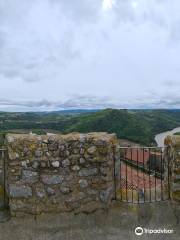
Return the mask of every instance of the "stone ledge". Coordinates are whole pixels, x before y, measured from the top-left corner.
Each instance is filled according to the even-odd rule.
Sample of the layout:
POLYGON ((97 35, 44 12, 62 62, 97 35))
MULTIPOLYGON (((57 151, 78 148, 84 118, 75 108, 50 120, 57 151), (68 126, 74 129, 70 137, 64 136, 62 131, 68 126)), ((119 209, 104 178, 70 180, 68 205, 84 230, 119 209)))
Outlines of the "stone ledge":
POLYGON ((116 144, 117 143, 117 139, 116 134, 109 134, 105 132, 91 132, 93 133, 88 133, 84 134, 80 133, 60 134, 46 135, 26 134, 7 134, 6 137, 6 142, 11 144, 12 143, 15 141, 21 140, 26 141, 24 140, 31 141, 40 141, 47 142, 48 140, 53 141, 57 140, 72 141, 76 141, 83 142, 91 140, 95 141, 95 145, 96 144, 100 146, 107 142, 115 143, 116 144))
POLYGON ((171 136, 167 136, 165 140, 165 145, 170 147, 170 154, 169 156, 171 161, 173 161, 170 165, 170 184, 171 186, 170 191, 171 199, 174 201, 180 201, 180 163, 180 136, 177 136, 173 135, 171 136), (171 157, 174 156, 173 158, 171 157))
POLYGON ((176 135, 178 136, 172 135, 173 136, 170 135, 166 137, 164 143, 166 144, 164 145, 170 146, 174 148, 179 148, 180 150, 180 136, 176 135))

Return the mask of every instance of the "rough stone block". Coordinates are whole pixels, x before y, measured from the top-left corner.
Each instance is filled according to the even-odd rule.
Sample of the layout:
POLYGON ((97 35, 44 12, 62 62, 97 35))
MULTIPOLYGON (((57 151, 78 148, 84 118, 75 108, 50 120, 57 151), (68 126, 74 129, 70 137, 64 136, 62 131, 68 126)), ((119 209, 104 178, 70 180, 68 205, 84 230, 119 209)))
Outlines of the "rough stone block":
POLYGON ((60 189, 61 193, 65 194, 70 193, 70 188, 67 186, 62 184, 60 187, 60 189))
MULTIPOLYGON (((32 165, 32 166, 34 169, 38 169, 39 166, 39 162, 38 161, 34 161, 32 165)), ((27 168, 27 165, 26 166, 27 168)))
POLYGON ((72 167, 72 170, 75 171, 79 171, 80 169, 81 168, 77 165, 76 165, 72 167))
POLYGON ((100 191, 100 198, 103 203, 107 203, 112 199, 113 195, 113 187, 111 187, 106 190, 104 190, 100 191))
POLYGON ((176 201, 180 202, 180 191, 178 192, 172 192, 171 196, 174 201, 176 201))
POLYGON ((48 195, 50 196, 55 195, 55 190, 52 188, 48 187, 46 190, 48 195))
POLYGON ((41 179, 44 184, 50 185, 54 185, 59 184, 63 182, 64 177, 60 175, 43 175, 42 174, 41 179))
POLYGON ((43 184, 38 184, 40 185, 37 185, 35 189, 36 189, 36 194, 38 198, 45 198, 46 196, 46 192, 44 188, 43 184))
POLYGON ((96 153, 97 148, 94 146, 92 146, 88 148, 87 151, 90 155, 91 153, 91 155, 96 153))
POLYGON ((58 161, 54 161, 51 163, 54 168, 58 168, 60 166, 60 162, 58 161))
POLYGON ((180 193, 180 183, 173 183, 172 186, 172 191, 175 192, 179 191, 180 193))
POLYGON ((69 159, 66 159, 62 161, 62 166, 65 167, 70 166, 70 162, 69 159))
POLYGON ((31 187, 23 185, 18 185, 10 184, 9 187, 9 193, 10 197, 15 198, 25 198, 32 197, 32 191, 31 187))
POLYGON ((22 180, 27 183, 33 183, 38 182, 39 178, 39 176, 37 172, 35 172, 28 170, 23 170, 22 173, 22 180))
MULTIPOLYGON (((179 181, 180 179, 180 174, 174 176, 175 181, 179 181)), ((179 182, 179 184, 180 184, 180 183, 179 182)))
POLYGON ((80 164, 83 164, 87 161, 85 159, 81 157, 79 160, 80 164))
POLYGON ((80 177, 87 176, 93 176, 98 174, 98 169, 96 168, 89 168, 85 169, 86 168, 82 169, 79 171, 79 175, 80 177))
POLYGON ((88 181, 85 179, 80 179, 79 182, 80 188, 86 188, 88 185, 88 181))

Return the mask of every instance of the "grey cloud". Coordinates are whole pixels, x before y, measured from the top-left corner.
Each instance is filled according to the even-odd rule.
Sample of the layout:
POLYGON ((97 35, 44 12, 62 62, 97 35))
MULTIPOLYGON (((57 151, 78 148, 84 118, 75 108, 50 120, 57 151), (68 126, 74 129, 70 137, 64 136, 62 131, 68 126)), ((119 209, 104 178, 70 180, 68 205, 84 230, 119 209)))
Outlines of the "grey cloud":
POLYGON ((108 99, 92 96, 75 96, 73 97, 63 101, 57 101, 57 102, 45 100, 35 101, 29 101, 19 100, 21 101, 14 100, 0 99, 0 106, 16 106, 21 107, 19 106, 30 108, 43 108, 45 107, 46 109, 54 107, 54 108, 58 109, 62 109, 81 108, 102 108, 115 106, 115 104, 109 103, 108 99))
MULTIPOLYGON (((7 1, 0 5, 0 10, 2 10, 4 14, 0 16, 0 31, 1 35, 0 40, 0 73, 10 78, 18 76, 27 81, 37 81, 46 77, 48 69, 52 76, 55 74, 57 69, 64 68, 70 64, 74 59, 80 57, 80 50, 73 44, 74 38, 74 34, 76 34, 76 29, 72 20, 66 14, 68 10, 68 4, 66 4, 66 12, 57 11, 57 7, 62 5, 63 1, 57 1, 55 6, 51 3, 55 2, 48 0, 31 1, 31 4, 27 1, 20 2, 19 0, 12 1, 7 1), (38 8, 42 8, 46 15, 42 15, 38 12, 38 8), (45 20, 47 23, 47 28, 45 25, 45 20), (31 18, 37 18, 34 20, 31 18)), ((86 12, 88 11, 88 4, 86 4, 86 12)), ((76 11, 76 13, 78 18, 81 16, 76 11)), ((79 1, 79 8, 83 1, 79 1)), ((73 6, 73 1, 69 1, 73 6)), ((76 8, 78 8, 77 4, 76 8)), ((85 9, 84 5, 83 9, 85 9)))
POLYGON ((102 0, 75 0, 77 1, 72 0, 60 1, 56 0, 53 1, 61 5, 68 15, 69 16, 75 21, 82 24, 85 22, 96 22, 99 15, 99 9, 101 8, 102 0))
MULTIPOLYGON (((91 51, 98 52, 94 49, 100 49, 102 41, 111 41, 111 33, 110 29, 103 25, 102 12, 100 15, 102 4, 102 0, 68 0, 64 1, 52 0, 34 0, 30 1, 26 0, 23 1, 17 0, 12 1, 8 0, 0 3, 0 9, 3 13, 0 17, 0 31, 1 35, 0 40, 0 73, 10 78, 15 77, 19 77, 28 82, 39 81, 49 77, 52 78, 57 74, 61 75, 61 69, 68 68, 70 64, 78 59, 83 61, 89 58, 88 53, 88 49, 84 49, 87 41, 91 40, 91 51)), ((137 15, 136 9, 132 6, 132 0, 116 0, 112 10, 115 12, 116 18, 115 22, 111 22, 109 26, 118 25, 121 23, 144 24, 144 21, 151 21, 162 26, 168 24, 167 20, 161 10, 163 3, 155 0, 151 4, 147 1, 137 15), (161 7, 156 9, 156 4, 161 7)), ((173 30, 171 32, 178 32, 173 30)), ((171 34, 174 40, 173 34, 171 34)))
POLYGON ((133 8, 132 4, 132 0, 123 1, 125 0, 118 0, 120 1, 116 1, 114 7, 113 7, 116 14, 117 19, 121 22, 130 22, 128 21, 134 22, 135 20, 135 10, 133 8))
POLYGON ((117 108, 121 109, 128 108, 126 109, 137 108, 141 109, 146 108, 152 108, 156 109, 165 108, 180 108, 179 91, 174 92, 170 92, 163 95, 159 96, 152 91, 147 93, 145 97, 131 99, 122 101, 117 99, 105 97, 100 97, 88 95, 87 96, 83 95, 78 95, 70 97, 65 100, 57 101, 51 101, 46 99, 37 101, 14 100, 0 99, 0 106, 14 106, 19 108, 24 107, 27 109, 32 110, 36 109, 43 110, 49 110, 72 109, 94 109, 113 108, 117 108))
POLYGON ((132 7, 133 0, 115 0, 113 8, 103 12, 101 6, 102 0, 19 0, 0 0, 0 80, 3 87, 2 96, 6 98, 0 101, 0 106, 17 106, 29 109, 37 108, 41 109, 76 108, 96 108, 115 107, 119 108, 146 107, 178 106, 179 93, 174 91, 179 89, 179 73, 178 66, 180 51, 178 44, 179 39, 180 5, 178 0, 173 0, 174 4, 169 0, 138 1, 140 6, 132 7), (30 101, 25 99, 46 99, 39 101, 30 101), (166 44, 168 38, 174 45, 166 44), (97 96, 113 96, 110 99, 97 96), (147 93, 148 88, 155 89, 151 92, 147 93), (18 89, 17 83, 24 89, 18 89), (64 101, 64 96, 68 94, 68 98, 64 101), (13 101, 19 97, 23 100, 13 101), (167 94, 168 89, 173 90, 167 94), (15 94, 13 86, 16 90, 15 94))
POLYGON ((136 98, 132 104, 136 105, 138 109, 139 108, 156 108, 154 109, 163 108, 170 108, 175 109, 180 108, 180 98, 179 89, 177 88, 174 89, 176 90, 171 90, 165 91, 162 94, 158 93, 157 89, 153 91, 149 91, 141 98, 136 98))
POLYGON ((174 42, 173 43, 179 42, 180 38, 180 19, 179 19, 173 23, 169 31, 169 37, 170 43, 174 42))
POLYGON ((180 86, 180 82, 179 81, 171 80, 167 80, 163 82, 163 85, 169 87, 176 87, 180 86))
POLYGON ((46 100, 36 101, 25 101, 21 100, 19 101, 15 100, 1 99, 0 100, 0 105, 3 106, 19 106, 31 108, 32 107, 47 107, 51 106, 51 103, 46 100))
POLYGON ((104 108, 109 107, 116 106, 115 104, 111 103, 111 99, 98 97, 94 96, 74 96, 74 97, 67 100, 62 103, 58 104, 57 103, 58 107, 67 108, 104 108))
POLYGON ((180 17, 179 13, 180 9, 179 2, 178 0, 174 0, 172 4, 172 0, 165 0, 139 1, 137 0, 137 8, 133 7, 134 0, 117 0, 114 9, 117 18, 115 23, 118 27, 121 22, 129 23, 137 25, 141 25, 145 23, 150 23, 154 25, 153 27, 157 26, 167 33, 167 43, 174 44, 180 40, 180 17), (118 19, 119 23, 117 23, 117 19, 118 19))

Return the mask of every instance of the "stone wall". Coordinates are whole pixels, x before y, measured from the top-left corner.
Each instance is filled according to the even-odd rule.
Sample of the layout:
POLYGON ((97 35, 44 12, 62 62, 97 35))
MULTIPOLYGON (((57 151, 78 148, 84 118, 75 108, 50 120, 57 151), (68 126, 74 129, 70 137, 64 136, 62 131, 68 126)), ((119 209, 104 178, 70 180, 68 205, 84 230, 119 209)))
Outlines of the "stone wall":
POLYGON ((34 135, 16 135, 8 134, 6 137, 6 143, 8 151, 7 182, 7 190, 9 197, 9 201, 10 211, 12 215, 25 214, 38 214, 46 212, 64 212, 68 211, 81 212, 91 212, 101 208, 106 208, 110 203, 114 193, 113 170, 113 151, 112 147, 117 141, 115 134, 97 133, 82 134, 74 133, 75 134, 61 135, 40 136, 34 135))
MULTIPOLYGON (((167 161, 165 162, 167 162, 169 158, 169 178, 170 196, 171 200, 178 202, 180 201, 180 136, 176 136, 175 135, 171 136, 168 136, 165 140, 165 145, 169 147, 166 151, 167 154, 166 155, 167 161)), ((168 178, 167 169, 167 165, 166 167, 166 181, 168 184, 168 178)))

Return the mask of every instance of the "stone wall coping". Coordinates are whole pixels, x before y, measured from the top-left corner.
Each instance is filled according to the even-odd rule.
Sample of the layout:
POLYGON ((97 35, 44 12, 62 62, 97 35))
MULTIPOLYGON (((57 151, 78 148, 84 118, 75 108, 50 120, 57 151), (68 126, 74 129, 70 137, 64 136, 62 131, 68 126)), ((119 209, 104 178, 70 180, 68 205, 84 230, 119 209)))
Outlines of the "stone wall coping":
POLYGON ((86 134, 79 133, 61 134, 50 134, 46 135, 28 134, 11 134, 11 133, 6 135, 6 141, 9 143, 13 142, 17 140, 23 140, 34 141, 38 140, 43 141, 51 139, 54 140, 62 140, 66 141, 70 140, 75 141, 80 141, 84 139, 88 140, 92 139, 93 140, 98 140, 110 142, 115 143, 117 142, 117 138, 115 133, 111 134, 104 132, 93 132, 89 133, 84 133, 86 134))
POLYGON ((169 171, 167 168, 167 172, 168 170, 170 174, 170 180, 167 179, 167 181, 170 181, 170 192, 171 200, 176 201, 180 201, 180 183, 179 179, 180 167, 180 160, 179 156, 180 152, 180 136, 176 135, 169 135, 171 136, 167 136, 164 142, 165 142, 165 145, 170 147, 170 152, 167 157, 168 158, 171 160, 170 167, 169 171))
POLYGON ((164 143, 166 146, 171 146, 175 148, 180 148, 180 136, 176 135, 170 135, 166 137, 164 143))

